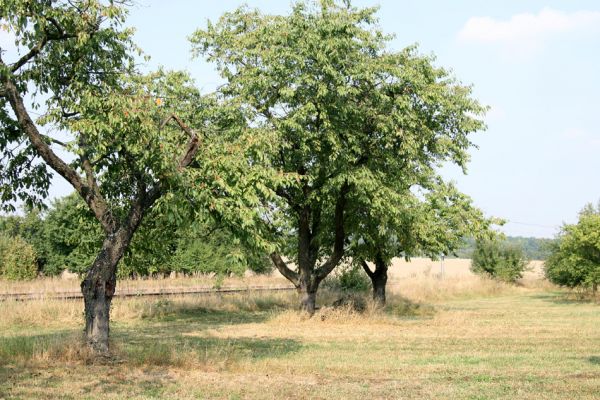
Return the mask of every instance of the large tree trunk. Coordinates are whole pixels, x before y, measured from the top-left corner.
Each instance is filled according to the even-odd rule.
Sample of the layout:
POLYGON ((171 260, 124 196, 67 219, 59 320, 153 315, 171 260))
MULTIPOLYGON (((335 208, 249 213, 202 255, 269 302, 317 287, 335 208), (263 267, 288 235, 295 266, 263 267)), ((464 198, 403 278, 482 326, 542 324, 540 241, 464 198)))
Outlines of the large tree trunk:
POLYGON ((371 270, 365 261, 362 261, 363 268, 371 280, 372 284, 373 294, 373 299, 381 306, 385 305, 386 301, 386 287, 388 276, 388 266, 386 262, 383 258, 380 253, 377 253, 375 257, 375 270, 371 272, 371 270))
POLYGON ((373 299, 381 305, 385 305, 386 301, 386 295, 387 273, 387 265, 383 264, 382 268, 377 263, 375 271, 371 277, 373 292, 373 299))
POLYGON ((298 292, 300 296, 300 309, 306 312, 309 316, 313 316, 316 310, 316 296, 319 284, 316 280, 314 276, 303 277, 301 272, 300 284, 298 287, 298 292))
MULTIPOLYGON (((349 189, 348 183, 343 183, 335 205, 334 222, 335 235, 332 253, 328 259, 318 267, 317 266, 321 245, 317 239, 318 233, 321 228, 321 208, 312 209, 310 206, 298 207, 298 267, 297 271, 290 269, 277 252, 272 253, 271 258, 275 266, 283 276, 292 282, 297 289, 300 296, 300 309, 307 312, 310 316, 314 315, 316 308, 316 294, 320 283, 338 264, 343 257, 345 236, 344 225, 345 196, 349 189)), ((282 196, 289 199, 285 192, 282 196)), ((305 191, 309 190, 305 186, 305 191)))
POLYGON ((96 354, 107 355, 109 351, 109 326, 111 302, 116 288, 116 268, 128 245, 133 234, 130 230, 120 229, 116 233, 107 235, 100 251, 81 284, 81 288, 84 299, 85 313, 85 338, 88 345, 96 354))

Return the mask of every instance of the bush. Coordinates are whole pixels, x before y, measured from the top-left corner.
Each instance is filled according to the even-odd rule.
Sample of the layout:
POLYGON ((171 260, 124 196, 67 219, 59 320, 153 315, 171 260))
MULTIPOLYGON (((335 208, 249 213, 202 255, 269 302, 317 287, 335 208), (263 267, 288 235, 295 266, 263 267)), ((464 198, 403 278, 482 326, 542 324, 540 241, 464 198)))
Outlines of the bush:
POLYGON ((38 268, 36 253, 33 247, 20 237, 16 236, 11 238, 6 236, 0 236, 0 276, 5 279, 14 280, 24 280, 33 279, 37 276, 38 268))
POLYGON ((349 265, 341 268, 341 272, 335 275, 331 275, 323 281, 323 287, 331 290, 351 292, 365 292, 369 290, 371 286, 370 280, 362 270, 362 268, 356 265, 349 265))
POLYGON ((545 274, 550 281, 558 285, 572 288, 579 287, 596 292, 600 279, 600 204, 597 209, 588 204, 580 214, 577 224, 565 225, 552 248, 551 255, 545 263, 545 274))
POLYGON ((494 240, 481 240, 476 243, 475 249, 472 255, 471 269, 474 273, 486 275, 494 279, 513 283, 521 278, 528 262, 521 247, 516 246, 494 240))

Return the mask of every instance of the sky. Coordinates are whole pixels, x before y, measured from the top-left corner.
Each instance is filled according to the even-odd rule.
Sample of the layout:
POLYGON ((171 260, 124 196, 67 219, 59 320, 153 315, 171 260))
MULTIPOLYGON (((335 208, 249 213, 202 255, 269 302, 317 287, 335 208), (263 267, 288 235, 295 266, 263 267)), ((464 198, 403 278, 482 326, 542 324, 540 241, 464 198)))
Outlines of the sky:
MULTIPOLYGON (((600 73, 600 2, 571 0, 555 1, 472 1, 464 0, 442 1, 354 0, 352 4, 359 7, 378 6, 379 26, 383 32, 396 35, 389 46, 392 51, 417 43, 421 53, 436 55, 436 65, 450 69, 462 83, 473 85, 474 97, 491 108, 485 119, 488 130, 472 135, 478 148, 471 151, 472 158, 466 175, 454 167, 443 168, 444 176, 455 181, 460 189, 471 197, 486 215, 504 218, 509 222, 500 229, 512 236, 554 237, 563 223, 575 223, 579 210, 587 203, 600 200, 600 123, 600 73)), ((203 92, 208 93, 221 83, 214 66, 199 59, 192 59, 188 37, 196 29, 243 4, 236 0, 204 1, 182 1, 138 0, 131 10, 127 25, 136 28, 135 41, 152 59, 142 67, 149 70, 161 65, 171 69, 182 69, 190 72, 203 92)), ((248 1, 248 5, 270 14, 286 14, 292 3, 288 1, 248 1)), ((70 192, 67 184, 57 179, 51 191, 52 196, 60 196, 70 192)))

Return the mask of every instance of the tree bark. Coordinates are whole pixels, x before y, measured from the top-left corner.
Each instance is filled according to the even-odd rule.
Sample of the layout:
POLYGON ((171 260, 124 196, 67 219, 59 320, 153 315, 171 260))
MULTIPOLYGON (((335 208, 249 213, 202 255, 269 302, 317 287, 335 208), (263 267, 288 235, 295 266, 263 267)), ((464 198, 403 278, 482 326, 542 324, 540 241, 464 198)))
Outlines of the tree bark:
POLYGON ((111 302, 116 288, 116 271, 118 263, 122 257, 133 235, 133 230, 121 228, 116 233, 107 235, 103 242, 102 247, 96 258, 81 284, 81 288, 84 299, 85 325, 85 338, 88 345, 95 353, 102 355, 109 355, 109 326, 111 302))
POLYGON ((372 278, 371 277, 372 282, 373 292, 373 299, 382 306, 386 304, 386 295, 387 273, 387 266, 383 269, 376 268, 375 272, 372 278))
POLYGON ((376 270, 372 271, 364 260, 361 263, 365 271, 371 280, 372 284, 373 294, 373 298, 379 305, 384 306, 386 303, 386 288, 388 276, 388 266, 383 258, 380 253, 377 253, 375 257, 375 269, 376 270))
POLYGON ((300 309, 305 312, 311 317, 313 316, 316 310, 316 296, 318 285, 302 284, 298 290, 300 295, 300 309))

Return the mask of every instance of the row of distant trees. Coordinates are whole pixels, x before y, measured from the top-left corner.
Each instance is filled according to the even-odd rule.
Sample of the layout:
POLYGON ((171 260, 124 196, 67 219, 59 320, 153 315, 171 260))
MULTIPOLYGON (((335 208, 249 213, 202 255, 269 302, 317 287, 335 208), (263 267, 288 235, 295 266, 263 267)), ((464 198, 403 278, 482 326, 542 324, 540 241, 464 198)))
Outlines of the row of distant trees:
MULTIPOLYGON (((506 245, 522 249, 524 256, 529 260, 545 260, 551 255, 552 246, 556 239, 531 237, 511 236, 506 236, 502 242, 506 245)), ((476 239, 470 238, 466 238, 463 246, 455 252, 455 254, 450 257, 463 258, 471 258, 472 255, 476 248, 477 243, 476 239)))
MULTIPOLYGON (((102 233, 85 204, 76 193, 56 200, 45 210, 33 209, 23 215, 0 216, 0 276, 6 279, 32 279, 39 275, 54 276, 66 270, 83 275, 96 256, 102 243, 102 233)), ((258 254, 242 244, 225 227, 213 226, 197 221, 184 227, 177 224, 160 215, 153 215, 143 223, 122 260, 118 273, 119 278, 163 275, 175 272, 188 274, 199 273, 213 273, 219 275, 242 274, 246 269, 259 273, 272 271, 272 263, 265 254, 258 254)))
MULTIPOLYGON (((33 209, 22 215, 0 216, 0 277, 13 280, 32 279, 39 275, 54 276, 65 270, 83 275, 96 255, 101 241, 101 233, 82 200, 73 194, 55 201, 44 211, 33 209)), ((119 277, 142 277, 175 272, 187 274, 200 273, 213 273, 219 275, 241 274, 247 270, 262 273, 273 271, 272 263, 265 254, 257 253, 242 243, 227 229, 197 221, 184 227, 156 214, 139 228, 140 229, 121 263, 119 277)), ((562 286, 589 288, 595 291, 600 280, 599 264, 600 208, 589 204, 581 211, 578 223, 565 225, 556 239, 512 237, 490 240, 464 239, 464 245, 455 251, 454 255, 472 259, 472 271, 508 282, 515 282, 521 278, 530 259, 545 259, 545 274, 550 281, 562 286)), ((342 273, 342 287, 345 279, 355 279, 360 264, 342 273)))

